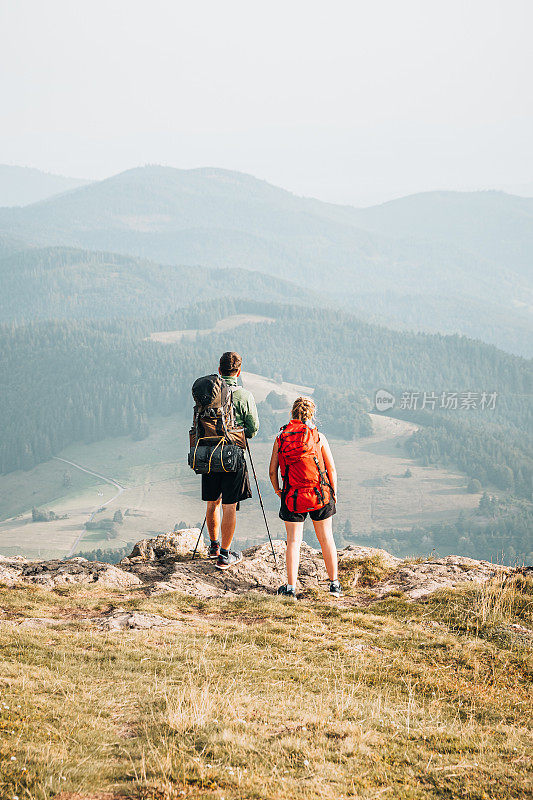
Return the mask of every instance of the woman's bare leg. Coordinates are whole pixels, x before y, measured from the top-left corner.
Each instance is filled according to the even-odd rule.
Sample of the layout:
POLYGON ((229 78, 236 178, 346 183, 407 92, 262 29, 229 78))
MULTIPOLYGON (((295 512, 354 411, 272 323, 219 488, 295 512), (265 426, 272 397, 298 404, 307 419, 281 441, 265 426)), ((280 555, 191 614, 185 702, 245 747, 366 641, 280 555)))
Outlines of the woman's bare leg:
POLYGON ((338 579, 338 567, 337 552, 332 530, 332 517, 327 519, 319 521, 313 521, 315 532, 321 547, 327 573, 331 582, 338 579))
POLYGON ((287 582, 289 585, 296 586, 300 556, 300 549, 303 533, 303 522, 287 522, 286 520, 285 524, 287 535, 286 565, 287 567, 287 582))

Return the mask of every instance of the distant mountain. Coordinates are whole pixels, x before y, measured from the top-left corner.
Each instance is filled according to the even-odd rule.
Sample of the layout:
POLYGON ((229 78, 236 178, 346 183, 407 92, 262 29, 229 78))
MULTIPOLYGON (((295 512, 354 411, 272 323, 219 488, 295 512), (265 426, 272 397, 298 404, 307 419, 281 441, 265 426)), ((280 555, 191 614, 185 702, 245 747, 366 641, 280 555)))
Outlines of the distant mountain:
POLYGON ((109 253, 85 251, 72 248, 52 247, 24 251, 0 258, 0 322, 29 322, 35 320, 64 319, 108 319, 116 317, 141 317, 159 315, 198 301, 220 297, 243 298, 255 297, 270 301, 315 304, 319 298, 292 283, 260 273, 237 269, 214 270, 203 267, 191 267, 160 265, 145 260, 109 253))
POLYGON ((453 296, 413 294, 404 295, 392 292, 362 294, 352 302, 352 310, 362 318, 371 322, 385 324, 389 327, 400 330, 417 330, 425 332, 440 332, 446 334, 461 333, 471 338, 478 339, 497 346, 508 352, 529 357, 533 352, 533 334, 531 313, 521 308, 509 308, 463 296, 453 296))
POLYGON ((0 234, 0 258, 1 258, 19 251, 29 249, 27 248, 32 246, 30 242, 15 238, 9 235, 0 234))
POLYGON ((468 253, 476 254, 504 269, 510 269, 530 276, 533 258, 533 198, 515 196, 495 191, 467 192, 429 192, 406 197, 377 206, 356 211, 353 217, 356 223, 367 230, 403 238, 413 235, 419 239, 452 244, 468 253))
POLYGON ((44 172, 33 168, 5 165, 0 165, 0 206, 24 206, 79 187, 88 183, 86 180, 67 177, 44 172))
POLYGON ((498 187, 508 193, 520 196, 529 197, 529 198, 533 197, 533 182, 527 182, 525 183, 509 184, 498 187))
MULTIPOLYGON (((441 192, 417 195, 366 209, 339 206, 297 196, 246 174, 217 169, 180 170, 155 166, 134 169, 25 208, 0 209, 0 234, 42 245, 59 245, 126 254, 166 264, 198 264, 208 268, 238 268, 256 270, 291 281, 345 307, 360 307, 367 296, 398 295, 400 312, 408 297, 421 298, 411 305, 407 299, 411 327, 428 327, 423 298, 430 297, 435 313, 430 315, 437 325, 452 312, 459 330, 503 346, 523 338, 523 320, 515 327, 512 314, 519 308, 526 321, 533 305, 528 267, 533 257, 533 200, 492 192, 468 193, 441 192), (492 314, 485 324, 482 313, 468 318, 471 305, 497 309, 504 326, 491 331, 492 314)), ((528 353, 526 346, 516 352, 528 353)))

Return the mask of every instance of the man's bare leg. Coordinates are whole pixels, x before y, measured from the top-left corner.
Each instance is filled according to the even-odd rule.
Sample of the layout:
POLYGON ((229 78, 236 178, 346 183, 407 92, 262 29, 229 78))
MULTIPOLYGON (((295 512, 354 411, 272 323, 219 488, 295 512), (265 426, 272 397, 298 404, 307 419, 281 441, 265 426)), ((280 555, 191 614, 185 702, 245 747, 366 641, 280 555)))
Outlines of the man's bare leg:
POLYGON ((229 550, 234 536, 236 525, 236 503, 232 504, 222 504, 222 510, 221 535, 221 548, 225 550, 229 550))
POLYGON ((220 517, 221 497, 217 501, 207 501, 206 522, 209 535, 211 541, 217 541, 220 528, 220 517))

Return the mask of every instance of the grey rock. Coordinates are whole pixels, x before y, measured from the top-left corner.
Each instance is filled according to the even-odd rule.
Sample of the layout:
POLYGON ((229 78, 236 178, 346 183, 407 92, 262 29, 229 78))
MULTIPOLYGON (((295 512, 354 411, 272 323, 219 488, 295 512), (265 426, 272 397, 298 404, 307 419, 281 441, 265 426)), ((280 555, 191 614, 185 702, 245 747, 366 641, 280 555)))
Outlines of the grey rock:
POLYGON ((10 586, 20 583, 40 585, 50 588, 60 585, 75 584, 92 584, 96 583, 104 587, 115 588, 125 588, 140 585, 141 581, 138 577, 121 569, 115 565, 78 558, 66 560, 34 560, 30 561, 19 557, 15 558, 0 557, 0 583, 10 586))
POLYGON ((156 627, 164 627, 175 623, 173 621, 154 614, 135 612, 137 611, 129 612, 122 609, 116 609, 95 621, 101 630, 118 631, 149 629, 156 627))
MULTIPOLYGON (((273 594, 281 584, 286 581, 285 564, 286 542, 279 540, 274 540, 273 544, 277 559, 276 567, 269 542, 243 550, 243 560, 230 570, 222 571, 215 568, 213 562, 204 558, 175 561, 164 560, 138 561, 124 566, 140 577, 150 593, 178 591, 200 598, 207 598, 228 595, 236 595, 255 590, 273 594)), ((299 581, 303 589, 327 584, 327 577, 322 557, 319 552, 303 543, 301 547, 301 558, 299 576, 299 581)))
POLYGON ((394 556, 382 549, 351 544, 339 552, 339 563, 353 560, 357 561, 379 556, 381 562, 385 568, 392 568, 396 567, 401 563, 401 559, 394 556))
MULTIPOLYGON (((18 557, 0 557, 0 583, 10 586, 20 583, 36 584, 51 588, 72 583, 98 584, 112 588, 143 587, 146 593, 179 592, 200 598, 238 595, 252 591, 273 594, 286 579, 285 564, 286 542, 274 539, 273 545, 277 559, 276 566, 269 542, 249 548, 243 552, 243 561, 226 571, 218 571, 211 560, 201 557, 191 560, 190 556, 199 534, 199 529, 187 529, 139 541, 135 546, 130 557, 122 560, 118 566, 78 558, 67 560, 31 561, 18 557)), ((352 585, 357 587, 357 562, 377 555, 387 574, 372 585, 369 600, 378 599, 399 591, 412 600, 426 597, 439 589, 458 586, 466 582, 484 582, 498 576, 504 580, 518 571, 508 567, 455 555, 418 562, 398 559, 382 549, 356 545, 351 545, 339 552, 339 565, 349 566, 352 585)), ((327 588, 328 580, 321 553, 302 543, 299 582, 301 589, 327 588)), ((100 623, 110 629, 121 629, 151 627, 156 624, 152 615, 142 615, 115 609, 117 619, 107 617, 100 623)), ((524 567, 518 570, 528 577, 531 567, 524 567)), ((203 554, 206 545, 201 541, 203 554)))
MULTIPOLYGON (((130 556, 122 560, 121 564, 126 565, 139 562, 181 558, 191 554, 194 550, 200 531, 197 527, 161 534, 153 538, 141 540, 135 544, 130 556)), ((206 550, 205 542, 202 535, 197 550, 198 555, 205 554, 206 550)))
POLYGON ((510 568, 484 561, 480 561, 462 556, 451 555, 440 559, 432 559, 420 562, 402 562, 395 571, 382 582, 372 587, 377 597, 383 597, 395 591, 401 591, 409 598, 414 600, 426 597, 438 590, 457 586, 466 582, 473 582, 482 583, 499 575, 505 575, 511 572, 510 568))

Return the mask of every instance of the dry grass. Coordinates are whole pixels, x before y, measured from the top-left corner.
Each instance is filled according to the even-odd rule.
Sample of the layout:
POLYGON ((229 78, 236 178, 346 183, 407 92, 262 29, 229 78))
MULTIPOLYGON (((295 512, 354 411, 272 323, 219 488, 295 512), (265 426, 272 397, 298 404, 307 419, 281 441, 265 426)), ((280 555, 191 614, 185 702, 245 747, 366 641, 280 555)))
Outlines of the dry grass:
POLYGON ((518 636, 507 640, 475 636, 475 629, 460 630, 459 620, 471 613, 485 620, 486 630, 518 618, 527 623, 521 597, 529 591, 517 581, 513 586, 515 600, 487 600, 489 589, 474 594, 454 592, 428 603, 409 604, 396 597, 365 610, 324 603, 294 603, 256 594, 225 600, 201 602, 171 594, 148 598, 76 589, 64 595, 40 590, 3 590, 0 605, 10 614, 21 615, 26 594, 28 616, 35 616, 38 602, 44 616, 70 617, 68 629, 27 629, 7 623, 0 626, 2 657, 0 668, 0 797, 39 800, 118 796, 164 800, 182 797, 232 799, 273 798, 469 798, 473 800, 528 797, 533 787, 531 762, 531 700, 528 655, 518 636), (180 628, 109 634, 89 629, 80 617, 108 607, 111 602, 182 620, 180 628))
POLYGON ((381 554, 376 552, 374 555, 363 558, 357 558, 343 559, 339 565, 339 570, 341 574, 341 579, 346 586, 351 586, 356 583, 358 587, 370 587, 379 581, 383 580, 395 571, 395 568, 387 566, 381 554))
POLYGON ((516 572, 508 578, 501 576, 485 583, 466 586, 460 593, 448 590, 434 594, 426 602, 426 607, 433 607, 438 618, 444 619, 455 630, 489 638, 493 637, 513 625, 524 625, 533 629, 533 579, 516 572))

